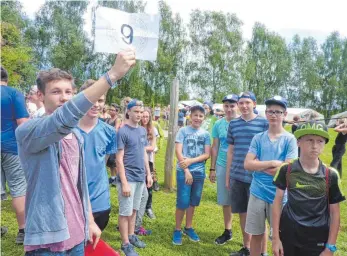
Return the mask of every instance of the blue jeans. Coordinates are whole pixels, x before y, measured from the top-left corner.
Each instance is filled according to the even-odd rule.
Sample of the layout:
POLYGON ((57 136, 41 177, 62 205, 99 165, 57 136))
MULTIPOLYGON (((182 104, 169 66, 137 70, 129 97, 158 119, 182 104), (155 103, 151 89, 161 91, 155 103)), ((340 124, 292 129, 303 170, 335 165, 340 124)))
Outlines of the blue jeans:
POLYGON ((177 181, 177 200, 176 207, 179 209, 188 209, 190 205, 191 206, 199 206, 202 194, 203 187, 205 178, 205 173, 197 172, 191 172, 191 173, 193 177, 193 182, 190 186, 185 183, 185 175, 183 171, 177 171, 176 177, 177 181))
POLYGON ((66 251, 60 252, 52 252, 48 249, 40 249, 32 251, 26 252, 25 256, 84 256, 84 242, 82 242, 71 249, 66 251))

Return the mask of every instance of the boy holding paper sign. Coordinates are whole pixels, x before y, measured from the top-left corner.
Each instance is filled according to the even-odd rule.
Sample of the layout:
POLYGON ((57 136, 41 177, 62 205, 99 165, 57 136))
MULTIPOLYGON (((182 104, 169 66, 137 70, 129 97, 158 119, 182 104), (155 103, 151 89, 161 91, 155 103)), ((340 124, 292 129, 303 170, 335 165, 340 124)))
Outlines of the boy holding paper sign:
POLYGON ((24 243, 24 248, 27 256, 67 255, 83 256, 85 244, 88 240, 96 246, 100 238, 101 232, 94 220, 89 199, 84 157, 83 140, 81 135, 77 128, 79 121, 109 88, 114 88, 116 81, 122 78, 135 63, 135 52, 131 49, 118 54, 114 64, 108 72, 93 85, 77 95, 73 98, 74 86, 74 79, 70 74, 59 69, 52 69, 48 71, 42 71, 38 74, 37 83, 40 97, 43 101, 46 112, 45 117, 32 119, 23 124, 16 129, 16 138, 20 160, 24 170, 27 182, 26 207, 26 233, 24 243))

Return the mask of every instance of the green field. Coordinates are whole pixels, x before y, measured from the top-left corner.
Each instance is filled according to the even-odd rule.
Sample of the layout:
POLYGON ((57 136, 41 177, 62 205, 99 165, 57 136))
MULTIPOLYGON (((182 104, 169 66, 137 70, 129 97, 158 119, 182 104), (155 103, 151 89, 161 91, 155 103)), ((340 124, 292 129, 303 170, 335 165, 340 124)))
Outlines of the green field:
MULTIPOLYGON (((144 219, 144 226, 153 231, 153 235, 142 238, 147 244, 147 248, 143 249, 137 249, 140 255, 144 255, 148 256, 155 255, 164 256, 176 255, 228 255, 231 251, 239 249, 242 244, 241 233, 239 226, 238 216, 235 216, 233 222, 233 231, 234 239, 224 246, 218 246, 214 244, 214 239, 221 234, 224 229, 223 224, 223 218, 221 208, 216 205, 216 186, 206 179, 203 197, 201 204, 197 209, 194 221, 194 226, 201 239, 201 243, 194 243, 184 237, 182 246, 173 246, 171 241, 175 223, 174 215, 176 194, 167 192, 162 189, 158 192, 154 192, 153 199, 153 206, 157 219, 155 220, 144 219)), ((15 216, 12 210, 10 199, 7 201, 3 201, 1 208, 1 225, 8 226, 9 232, 2 239, 1 255, 6 256, 15 256, 24 255, 23 250, 23 246, 17 246, 14 242, 17 232, 17 226, 15 216)), ((108 242, 115 250, 120 250, 120 234, 116 231, 117 215, 118 206, 116 188, 111 187, 112 205, 112 212, 110 222, 107 228, 103 233, 102 238, 108 242)), ((347 255, 347 202, 341 203, 341 227, 337 245, 339 249, 335 255, 343 256, 347 255)), ((163 184, 165 151, 166 142, 164 141, 161 149, 156 158, 156 167, 160 180, 161 188, 163 184)), ((336 133, 331 130, 330 133, 332 137, 324 152, 321 157, 324 162, 329 164, 331 161, 331 151, 336 133)), ((345 173, 343 180, 343 189, 345 194, 347 194, 347 157, 345 154, 343 165, 345 173)), ((271 245, 269 243, 269 254, 271 245)))

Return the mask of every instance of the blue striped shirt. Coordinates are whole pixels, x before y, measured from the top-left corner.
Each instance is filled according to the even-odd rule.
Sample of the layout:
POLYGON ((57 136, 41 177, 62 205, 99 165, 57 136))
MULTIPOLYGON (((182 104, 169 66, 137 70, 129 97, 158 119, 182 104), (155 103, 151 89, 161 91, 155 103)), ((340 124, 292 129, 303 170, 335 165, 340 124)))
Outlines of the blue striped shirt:
POLYGON ((244 169, 244 161, 249 149, 249 147, 254 136, 259 133, 266 131, 268 128, 268 121, 262 117, 258 116, 252 120, 246 121, 240 117, 232 120, 229 125, 227 139, 228 144, 234 145, 233 158, 230 171, 230 178, 243 182, 248 183, 252 182, 252 172, 244 169))

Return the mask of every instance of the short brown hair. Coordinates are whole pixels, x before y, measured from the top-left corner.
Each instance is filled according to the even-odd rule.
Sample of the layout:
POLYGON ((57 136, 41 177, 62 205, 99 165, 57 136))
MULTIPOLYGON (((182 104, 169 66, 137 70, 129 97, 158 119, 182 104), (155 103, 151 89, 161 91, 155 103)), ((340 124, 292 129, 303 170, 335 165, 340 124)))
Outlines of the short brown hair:
POLYGON ((7 84, 8 80, 8 74, 6 70, 6 69, 1 66, 1 81, 6 82, 7 84))
POLYGON ((72 75, 69 73, 58 68, 54 68, 47 71, 40 71, 38 74, 36 81, 37 87, 38 85, 38 90, 40 90, 43 94, 45 93, 45 89, 47 84, 53 81, 67 80, 71 82, 73 88, 75 87, 74 83, 74 79, 72 75))

